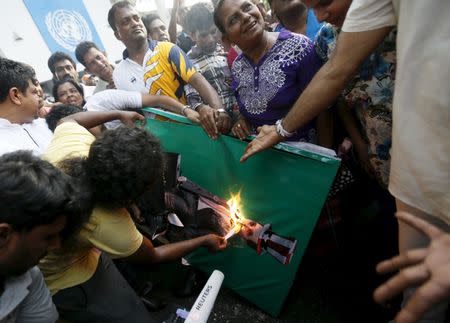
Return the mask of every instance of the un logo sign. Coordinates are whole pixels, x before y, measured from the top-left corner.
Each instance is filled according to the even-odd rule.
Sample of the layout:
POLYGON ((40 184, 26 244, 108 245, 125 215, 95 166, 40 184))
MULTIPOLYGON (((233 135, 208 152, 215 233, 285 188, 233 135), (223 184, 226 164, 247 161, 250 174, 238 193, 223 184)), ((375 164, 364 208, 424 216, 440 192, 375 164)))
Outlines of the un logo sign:
POLYGON ((83 41, 92 41, 92 33, 87 22, 82 15, 75 11, 70 11, 61 9, 48 13, 45 18, 45 22, 48 30, 51 35, 58 44, 69 51, 73 52, 78 44, 83 41))

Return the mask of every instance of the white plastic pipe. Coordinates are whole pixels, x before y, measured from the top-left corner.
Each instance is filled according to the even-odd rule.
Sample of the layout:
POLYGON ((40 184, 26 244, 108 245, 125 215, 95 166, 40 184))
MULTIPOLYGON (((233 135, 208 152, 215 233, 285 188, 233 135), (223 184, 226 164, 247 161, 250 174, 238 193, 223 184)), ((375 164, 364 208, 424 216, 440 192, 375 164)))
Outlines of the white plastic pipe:
POLYGON ((209 317, 215 302, 217 296, 222 284, 224 278, 224 274, 218 270, 214 270, 195 302, 191 309, 189 314, 184 323, 206 323, 209 317))

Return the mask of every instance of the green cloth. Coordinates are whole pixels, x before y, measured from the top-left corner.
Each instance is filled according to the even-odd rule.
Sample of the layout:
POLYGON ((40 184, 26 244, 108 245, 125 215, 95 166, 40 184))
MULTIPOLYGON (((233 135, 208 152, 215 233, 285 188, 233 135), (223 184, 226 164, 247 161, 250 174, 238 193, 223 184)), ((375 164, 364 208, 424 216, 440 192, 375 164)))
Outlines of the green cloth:
MULTIPOLYGON (((241 192, 242 211, 245 217, 263 224, 271 223, 273 231, 279 235, 295 237, 298 241, 297 248, 290 264, 283 265, 267 254, 259 255, 237 237, 229 239, 229 246, 224 252, 212 254, 203 249, 195 251, 187 257, 192 265, 208 273, 217 268, 225 274, 224 284, 265 311, 274 316, 279 314, 295 277, 299 265, 340 163, 339 159, 279 146, 291 152, 272 149, 257 154, 242 164, 238 163, 247 143, 228 136, 222 136, 216 141, 209 139, 201 127, 190 124, 147 119, 147 128, 159 138, 165 151, 181 153, 181 174, 213 193, 225 199, 229 198, 231 193, 241 192)), ((147 110, 170 117, 170 114, 153 109, 147 110)), ((177 116, 177 121, 186 122, 184 118, 177 116)))

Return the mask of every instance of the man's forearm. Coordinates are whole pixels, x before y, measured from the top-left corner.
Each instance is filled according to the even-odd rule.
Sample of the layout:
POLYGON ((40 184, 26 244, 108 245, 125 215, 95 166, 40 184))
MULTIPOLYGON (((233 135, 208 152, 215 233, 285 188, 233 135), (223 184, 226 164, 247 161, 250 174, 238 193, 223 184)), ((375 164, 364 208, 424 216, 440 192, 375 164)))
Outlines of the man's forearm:
POLYGON ((121 114, 122 112, 118 110, 114 110, 110 111, 92 111, 82 112, 76 113, 66 117, 62 118, 59 123, 66 122, 75 122, 88 129, 102 124, 107 122, 120 119, 121 114))
POLYGON ((158 106, 164 109, 178 114, 182 114, 182 112, 184 105, 178 101, 170 97, 162 95, 157 95, 143 94, 142 99, 142 105, 143 107, 152 106, 158 106))
POLYGON ((177 40, 177 23, 178 7, 178 3, 175 1, 174 0, 173 7, 171 13, 171 17, 168 28, 169 37, 171 42, 175 44, 176 44, 177 40))
POLYGON ((334 65, 330 60, 324 65, 314 77, 308 86, 304 91, 286 116, 283 121, 283 126, 288 132, 292 132, 304 126, 319 115, 323 111, 332 105, 352 75, 348 72, 344 72, 342 67, 334 65))
POLYGON ((200 95, 203 101, 213 108, 215 109, 219 109, 223 108, 222 103, 216 91, 210 84, 201 74, 197 72, 190 78, 189 83, 200 95))

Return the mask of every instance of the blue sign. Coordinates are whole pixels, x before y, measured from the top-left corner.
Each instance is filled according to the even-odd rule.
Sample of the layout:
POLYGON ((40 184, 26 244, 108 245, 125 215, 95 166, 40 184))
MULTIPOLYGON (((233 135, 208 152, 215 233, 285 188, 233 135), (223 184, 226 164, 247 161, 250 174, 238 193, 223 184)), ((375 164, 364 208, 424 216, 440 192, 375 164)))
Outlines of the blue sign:
POLYGON ((92 41, 102 50, 104 50, 102 43, 91 20, 82 0, 23 0, 34 21, 51 52, 62 51, 68 53, 75 59, 74 51, 77 45, 83 41, 92 41))

